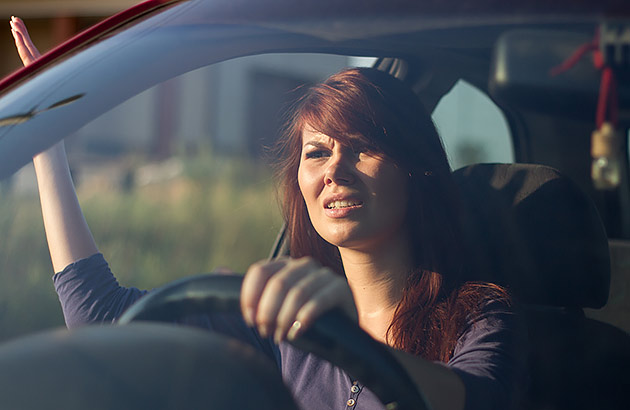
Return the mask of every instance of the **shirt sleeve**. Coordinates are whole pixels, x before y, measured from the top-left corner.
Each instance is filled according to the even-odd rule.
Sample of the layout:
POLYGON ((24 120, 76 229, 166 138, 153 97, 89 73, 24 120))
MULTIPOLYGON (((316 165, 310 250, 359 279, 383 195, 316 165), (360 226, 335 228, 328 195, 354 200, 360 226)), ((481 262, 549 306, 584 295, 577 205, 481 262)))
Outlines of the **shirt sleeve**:
POLYGON ((87 324, 100 323, 112 323, 130 306, 147 292, 136 288, 128 288, 120 286, 110 269, 102 254, 98 253, 69 265, 62 271, 53 276, 54 285, 60 301, 66 324, 69 328, 87 324))
POLYGON ((459 339, 452 358, 448 364, 461 378, 466 388, 465 410, 500 410, 513 408, 521 397, 526 387, 528 379, 526 368, 526 362, 528 354, 526 330, 521 317, 502 302, 491 302, 476 319, 472 321, 459 339))
MULTIPOLYGON (((135 288, 127 288, 119 285, 102 254, 98 253, 87 258, 68 265, 64 270, 54 275, 53 280, 61 305, 66 324, 70 328, 90 324, 112 323, 122 315, 128 307, 149 292, 135 288)), ((239 340, 248 344, 260 351, 279 365, 280 359, 279 348, 268 338, 263 338, 253 329, 247 326, 239 313, 228 314, 227 313, 193 315, 181 318, 177 323, 211 330, 239 340)))

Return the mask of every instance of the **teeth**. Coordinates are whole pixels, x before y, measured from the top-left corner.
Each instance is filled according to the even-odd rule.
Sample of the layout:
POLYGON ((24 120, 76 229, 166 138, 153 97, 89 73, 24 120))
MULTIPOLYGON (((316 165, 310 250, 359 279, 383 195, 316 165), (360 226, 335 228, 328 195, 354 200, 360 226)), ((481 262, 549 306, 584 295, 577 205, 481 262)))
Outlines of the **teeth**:
POLYGON ((329 209, 338 209, 343 208, 360 205, 362 203, 360 202, 349 201, 345 200, 340 200, 342 201, 334 201, 328 204, 327 207, 329 209))

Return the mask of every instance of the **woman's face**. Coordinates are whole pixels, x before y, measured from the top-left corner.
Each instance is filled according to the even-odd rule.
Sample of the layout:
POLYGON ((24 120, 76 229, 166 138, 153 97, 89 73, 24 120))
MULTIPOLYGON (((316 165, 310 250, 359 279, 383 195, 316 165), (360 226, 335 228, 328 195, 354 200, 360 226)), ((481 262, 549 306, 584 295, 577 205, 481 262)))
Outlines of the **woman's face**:
POLYGON ((385 159, 382 155, 368 154, 359 146, 350 147, 340 144, 334 139, 313 129, 306 125, 302 134, 302 149, 300 163, 298 170, 298 183, 314 228, 327 242, 340 247, 368 250, 398 235, 406 235, 403 226, 406 214, 408 201, 408 176, 392 162, 385 159))

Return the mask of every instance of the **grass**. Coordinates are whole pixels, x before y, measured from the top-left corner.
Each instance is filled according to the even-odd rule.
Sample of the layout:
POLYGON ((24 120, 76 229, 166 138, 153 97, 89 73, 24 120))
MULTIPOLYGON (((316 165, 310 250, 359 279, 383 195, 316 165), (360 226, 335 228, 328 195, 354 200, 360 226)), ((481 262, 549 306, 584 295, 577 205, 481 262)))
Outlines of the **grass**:
MULTIPOLYGON (((78 192, 82 207, 100 250, 105 256, 121 284, 149 289, 181 277, 212 270, 217 267, 227 267, 243 273, 252 262, 267 257, 281 223, 269 169, 256 162, 235 158, 214 159, 209 155, 202 155, 191 160, 187 159, 183 174, 173 179, 135 188, 127 193, 121 190, 101 190, 93 186, 80 186, 78 192)), ((50 279, 52 269, 45 240, 38 199, 31 196, 3 195, 0 201, 0 232, 4 233, 0 247, 0 340, 64 324, 60 307, 50 279)))

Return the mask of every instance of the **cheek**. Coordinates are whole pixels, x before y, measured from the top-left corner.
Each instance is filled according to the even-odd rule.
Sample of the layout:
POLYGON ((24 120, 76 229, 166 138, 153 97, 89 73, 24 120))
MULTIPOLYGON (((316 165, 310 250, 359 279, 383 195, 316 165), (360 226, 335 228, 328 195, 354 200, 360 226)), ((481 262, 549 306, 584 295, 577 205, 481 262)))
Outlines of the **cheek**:
POLYGON ((400 218, 404 218, 407 212, 409 196, 408 192, 409 188, 408 176, 397 168, 387 170, 386 174, 377 180, 379 187, 377 188, 380 193, 381 200, 387 203, 387 208, 389 209, 389 213, 400 218))
POLYGON ((305 181, 304 171, 302 165, 300 165, 298 169, 297 176, 298 186, 301 193, 303 197, 305 196, 305 192, 304 192, 306 184, 305 181))
POLYGON ((316 189, 314 177, 310 171, 301 165, 299 166, 297 176, 299 189, 308 207, 310 203, 314 198, 316 194, 316 189))

